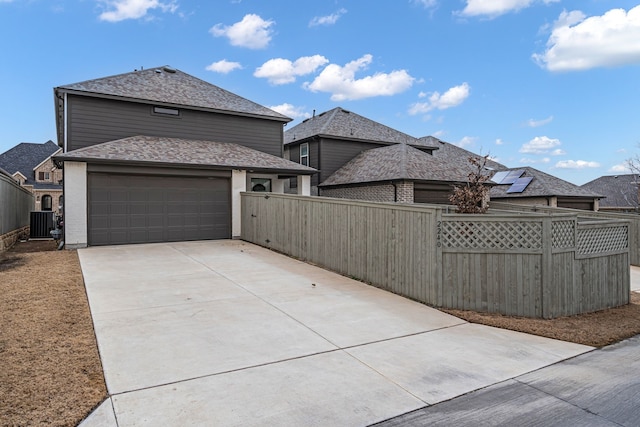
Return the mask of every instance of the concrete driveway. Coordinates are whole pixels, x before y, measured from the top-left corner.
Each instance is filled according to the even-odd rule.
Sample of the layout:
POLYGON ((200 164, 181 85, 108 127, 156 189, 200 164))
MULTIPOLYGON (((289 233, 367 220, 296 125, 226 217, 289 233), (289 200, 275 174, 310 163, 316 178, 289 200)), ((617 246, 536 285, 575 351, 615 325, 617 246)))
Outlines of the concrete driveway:
POLYGON ((83 427, 161 425, 280 425, 287 426, 368 425, 510 379, 592 350, 588 347, 469 323, 412 301, 242 241, 194 242, 86 248, 79 253, 110 398, 82 423, 83 427))

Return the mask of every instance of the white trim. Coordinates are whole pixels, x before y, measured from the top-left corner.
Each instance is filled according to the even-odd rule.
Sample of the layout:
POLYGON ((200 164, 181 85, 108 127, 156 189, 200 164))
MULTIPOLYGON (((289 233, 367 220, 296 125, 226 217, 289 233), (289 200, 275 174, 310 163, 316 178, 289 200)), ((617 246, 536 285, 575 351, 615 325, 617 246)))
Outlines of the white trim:
POLYGON ((231 200, 232 238, 239 238, 241 235, 241 193, 247 191, 247 174, 245 170, 232 170, 231 189, 231 200))
POLYGON ((309 158, 310 160, 309 151, 309 144, 307 143, 302 143, 301 145, 300 143, 299 156, 299 163, 303 165, 308 166, 309 166, 309 158), (302 153, 302 147, 306 147, 306 155, 303 156, 302 153), (303 157, 306 158, 306 165, 302 162, 303 157))
POLYGON ((87 189, 87 164, 83 162, 64 161, 64 186, 65 204, 64 208, 65 224, 64 228, 66 248, 77 248, 86 247, 88 242, 88 222, 87 189))
POLYGON ((63 147, 65 154, 68 150, 68 141, 67 143, 68 135, 68 125, 67 120, 68 122, 68 117, 67 113, 68 107, 67 93, 65 91, 63 98, 64 99, 63 104, 63 147))
POLYGON ((297 194, 299 195, 306 196, 310 196, 311 194, 311 176, 307 175, 301 175, 297 177, 297 194))
POLYGON ((34 171, 41 166, 50 159, 51 159, 51 157, 61 152, 62 150, 62 148, 58 148, 56 151, 46 158, 36 166, 33 169, 34 171))
POLYGON ((20 171, 16 171, 12 176, 15 178, 16 178, 18 174, 21 177, 26 181, 27 179, 27 177, 23 175, 20 171))

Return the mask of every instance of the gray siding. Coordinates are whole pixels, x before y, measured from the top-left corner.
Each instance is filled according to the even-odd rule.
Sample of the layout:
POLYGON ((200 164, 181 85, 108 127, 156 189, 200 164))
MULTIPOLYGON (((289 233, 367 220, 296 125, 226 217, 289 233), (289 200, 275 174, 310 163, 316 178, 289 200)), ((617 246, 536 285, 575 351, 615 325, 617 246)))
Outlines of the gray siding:
POLYGON ((446 184, 416 184, 414 186, 414 203, 424 203, 445 204, 450 205, 449 196, 453 194, 453 186, 446 184))
POLYGON ((235 143, 282 158, 283 123, 277 121, 221 114, 180 108, 180 117, 166 116, 153 114, 153 105, 147 104, 69 95, 67 108, 68 120, 68 151, 127 137, 142 135, 207 140, 235 143))
MULTIPOLYGON (((363 151, 384 146, 384 144, 380 144, 332 139, 322 138, 319 153, 320 161, 318 165, 311 164, 311 166, 322 171, 312 179, 318 179, 320 183, 325 180, 336 171, 363 151)), ((312 185, 316 185, 312 180, 312 185)))

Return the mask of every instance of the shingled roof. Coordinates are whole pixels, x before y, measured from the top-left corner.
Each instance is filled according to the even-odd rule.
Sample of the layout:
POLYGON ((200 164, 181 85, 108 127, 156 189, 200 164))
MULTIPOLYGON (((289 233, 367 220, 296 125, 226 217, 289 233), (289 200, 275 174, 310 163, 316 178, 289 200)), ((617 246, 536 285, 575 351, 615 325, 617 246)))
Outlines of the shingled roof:
POLYGON ((352 112, 346 110, 338 107, 307 119, 284 132, 284 145, 300 141, 313 136, 320 136, 351 140, 370 141, 391 144, 405 143, 410 144, 419 144, 418 140, 414 137, 352 112))
POLYGON ((44 143, 21 143, 1 154, 0 155, 0 168, 4 169, 11 175, 19 172, 27 178, 25 182, 26 185, 40 185, 40 183, 36 183, 34 168, 60 149, 55 143, 50 140, 44 143))
POLYGON ((339 169, 319 186, 327 186, 353 184, 369 182, 401 180, 420 181, 433 181, 466 182, 472 166, 467 163, 463 168, 461 163, 452 164, 432 155, 406 144, 395 144, 390 146, 371 149, 363 152, 339 169))
POLYGON ((522 177, 533 177, 533 179, 528 185, 522 193, 506 193, 511 185, 507 184, 493 186, 490 191, 490 198, 512 198, 535 197, 551 197, 555 196, 566 197, 575 197, 600 198, 604 196, 594 192, 580 187, 569 182, 553 176, 531 167, 525 167, 521 168, 512 168, 504 170, 524 170, 522 177))
MULTIPOLYGON (((425 145, 431 147, 435 146, 439 149, 433 152, 434 156, 452 163, 461 163, 468 166, 470 157, 477 158, 482 157, 482 156, 450 143, 441 140, 432 136, 427 136, 425 137, 419 138, 420 145, 425 145)), ((509 167, 487 158, 486 167, 495 170, 505 170, 509 167)))
POLYGON ((639 205, 638 194, 640 179, 640 175, 636 174, 621 174, 623 175, 603 176, 586 183, 581 186, 582 189, 605 195, 607 196, 599 202, 600 207, 623 208, 638 208, 639 205))
POLYGON ((258 151, 238 144, 186 139, 145 136, 134 136, 79 149, 55 156, 54 160, 58 163, 64 161, 79 161, 97 163, 134 163, 159 166, 166 166, 193 167, 215 169, 237 169, 263 171, 274 173, 305 175, 310 175, 318 171, 315 169, 275 156, 258 151))
POLYGON ((141 101, 188 107, 194 107, 221 112, 246 115, 288 122, 292 119, 261 105, 176 69, 164 66, 65 85, 55 88, 55 92, 81 93, 86 95, 114 97, 124 100, 141 101))

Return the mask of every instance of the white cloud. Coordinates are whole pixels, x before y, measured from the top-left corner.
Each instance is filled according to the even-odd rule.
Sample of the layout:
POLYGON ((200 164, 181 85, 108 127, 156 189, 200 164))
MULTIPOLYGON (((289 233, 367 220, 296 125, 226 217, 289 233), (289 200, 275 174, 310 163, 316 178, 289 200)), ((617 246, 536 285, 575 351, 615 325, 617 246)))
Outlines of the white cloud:
POLYGON ((575 160, 568 160, 564 161, 560 161, 555 164, 555 168, 566 169, 579 169, 592 168, 596 168, 601 167, 599 163, 591 161, 575 160))
MULTIPOLYGON (((442 110, 454 107, 460 105, 470 94, 470 86, 465 82, 460 85, 449 88, 442 96, 439 92, 435 92, 430 95, 427 102, 420 102, 412 104, 409 110, 409 114, 413 115, 421 113, 426 113, 435 109, 442 110)), ((425 95, 421 92, 418 97, 424 97, 425 95)))
POLYGON ((355 73, 365 68, 372 62, 372 57, 369 53, 344 65, 330 64, 310 83, 305 83, 302 87, 313 92, 330 92, 332 101, 354 100, 378 96, 390 96, 403 92, 412 86, 415 79, 405 70, 398 70, 387 73, 376 73, 359 79, 355 79, 355 73))
POLYGON ((276 22, 269 20, 264 20, 259 16, 255 14, 246 14, 241 21, 229 26, 218 23, 210 29, 210 33, 216 37, 227 37, 232 45, 242 47, 253 49, 261 49, 266 47, 271 40, 272 32, 271 28, 276 22))
POLYGON ((465 147, 474 145, 478 138, 476 137, 466 136, 461 139, 461 140, 454 144, 460 147, 465 147))
POLYGON ((295 119, 302 118, 307 118, 312 117, 310 113, 304 111, 304 107, 297 107, 291 104, 287 103, 283 103, 283 104, 267 107, 284 115, 295 119))
POLYGON ((431 8, 437 6, 437 0, 412 0, 412 2, 416 4, 421 5, 425 8, 431 8))
POLYGON ((553 120, 553 116, 550 116, 547 118, 539 120, 529 119, 526 124, 529 127, 536 128, 534 127, 539 127, 545 125, 549 123, 553 120))
POLYGON ((550 163, 551 159, 547 157, 545 157, 541 159, 536 159, 524 157, 519 160, 520 163, 523 164, 529 165, 539 163, 543 163, 545 164, 550 163))
POLYGON ((313 56, 301 57, 293 62, 287 59, 277 58, 269 60, 255 70, 254 77, 267 78, 270 83, 276 85, 291 83, 295 81, 296 77, 312 73, 330 61, 322 55, 314 55, 313 56))
POLYGON ((534 138, 530 141, 522 146, 519 151, 522 153, 539 154, 549 153, 554 147, 558 147, 561 143, 560 140, 548 138, 547 136, 540 136, 534 138))
POLYGON ((631 171, 627 164, 619 164, 615 165, 609 169, 609 172, 620 173, 631 173, 631 171))
POLYGON ((99 15, 100 20, 111 22, 117 22, 129 19, 137 19, 145 17, 150 10, 158 9, 164 12, 174 13, 179 8, 175 1, 164 3, 157 0, 100 0, 108 10, 99 15))
POLYGON ((218 61, 211 64, 206 67, 206 70, 215 72, 223 74, 227 74, 232 71, 243 68, 240 63, 228 61, 225 59, 218 61))
POLYGON ((565 155, 568 153, 564 150, 559 148, 554 150, 549 153, 553 156, 558 156, 565 155))
POLYGON ((342 8, 336 12, 327 16, 315 17, 309 22, 309 27, 324 25, 332 25, 336 23, 339 18, 343 15, 347 13, 346 9, 342 8))
POLYGON ((550 71, 571 71, 584 70, 599 67, 609 67, 640 63, 640 6, 636 6, 627 12, 623 9, 613 9, 600 16, 586 17, 582 12, 578 11, 567 12, 563 11, 556 22, 547 43, 547 48, 544 53, 531 55, 533 59, 542 67, 550 71))
POLYGON ((463 10, 457 13, 459 15, 468 17, 473 16, 484 16, 489 18, 493 18, 512 12, 516 12, 520 10, 531 6, 535 3, 542 3, 547 4, 556 2, 560 0, 476 0, 467 0, 467 4, 463 10))
POLYGON ((498 145, 503 145, 504 143, 504 142, 501 138, 497 138, 499 139, 496 139, 495 144, 498 145))

